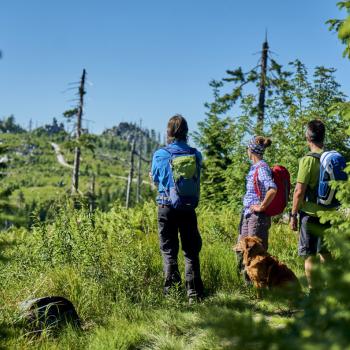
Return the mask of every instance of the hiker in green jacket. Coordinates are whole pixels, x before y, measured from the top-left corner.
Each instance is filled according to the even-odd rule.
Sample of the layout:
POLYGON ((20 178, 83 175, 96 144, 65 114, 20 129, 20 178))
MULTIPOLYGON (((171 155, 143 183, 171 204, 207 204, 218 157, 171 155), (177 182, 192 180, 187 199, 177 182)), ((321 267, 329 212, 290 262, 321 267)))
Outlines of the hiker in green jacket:
POLYGON ((310 290, 314 287, 314 282, 312 278, 312 271, 314 267, 315 257, 319 253, 321 263, 325 261, 329 255, 322 236, 324 232, 329 226, 329 224, 321 224, 317 213, 328 209, 317 204, 317 190, 319 181, 320 167, 320 156, 323 152, 325 135, 325 126, 321 120, 313 120, 308 123, 306 133, 306 139, 310 152, 300 160, 296 186, 294 192, 291 217, 290 226, 292 230, 298 231, 298 214, 299 212, 300 229, 298 248, 298 254, 305 258, 304 267, 306 276, 310 290))

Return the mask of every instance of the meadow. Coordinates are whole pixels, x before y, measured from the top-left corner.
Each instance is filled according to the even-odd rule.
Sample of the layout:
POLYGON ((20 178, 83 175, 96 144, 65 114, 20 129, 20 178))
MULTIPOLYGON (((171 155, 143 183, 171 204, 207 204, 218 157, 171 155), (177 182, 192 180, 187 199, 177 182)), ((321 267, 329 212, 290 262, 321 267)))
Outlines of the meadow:
MULTIPOLYGON (((162 263, 158 245, 156 208, 153 202, 128 210, 117 205, 108 213, 97 211, 92 218, 86 210, 75 210, 62 203, 53 224, 37 221, 32 230, 13 229, 1 235, 0 303, 1 347, 7 349, 227 349, 244 347, 248 349, 274 349, 299 343, 297 338, 290 345, 285 340, 301 311, 295 313, 287 302, 268 295, 260 301, 252 288, 244 285, 236 272, 236 262, 232 247, 237 237, 238 214, 229 208, 222 208, 216 211, 203 207, 199 209, 199 226, 203 239, 203 248, 201 254, 201 266, 207 297, 202 303, 189 306, 182 287, 166 299, 162 294, 162 263), (21 325, 18 304, 24 300, 45 295, 61 295, 73 302, 83 322, 82 331, 69 326, 57 335, 46 329, 40 337, 21 325), (281 329, 286 333, 281 336, 281 329)), ((302 263, 296 254, 297 236, 284 224, 275 224, 271 232, 271 253, 289 265, 303 281, 302 263)), ((183 272, 183 262, 180 254, 180 267, 183 272)))

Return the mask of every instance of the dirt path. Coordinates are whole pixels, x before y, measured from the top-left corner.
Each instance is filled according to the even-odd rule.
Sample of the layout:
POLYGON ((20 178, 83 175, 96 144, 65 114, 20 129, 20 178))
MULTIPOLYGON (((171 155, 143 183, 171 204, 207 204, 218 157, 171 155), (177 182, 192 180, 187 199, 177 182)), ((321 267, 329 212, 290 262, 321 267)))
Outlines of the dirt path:
MULTIPOLYGON (((74 167, 65 161, 64 157, 61 152, 59 145, 55 143, 51 142, 50 143, 56 154, 57 158, 57 160, 61 165, 72 169, 74 167)), ((110 174, 111 177, 113 177, 127 181, 128 179, 128 177, 115 175, 114 174, 110 174)), ((142 183, 148 185, 152 186, 153 185, 151 182, 143 180, 142 183)), ((134 177, 133 182, 137 182, 137 178, 136 180, 134 177)))
POLYGON ((73 167, 73 166, 69 164, 65 161, 64 157, 61 152, 59 145, 55 143, 51 142, 50 143, 56 154, 57 158, 57 160, 61 165, 72 169, 73 167))

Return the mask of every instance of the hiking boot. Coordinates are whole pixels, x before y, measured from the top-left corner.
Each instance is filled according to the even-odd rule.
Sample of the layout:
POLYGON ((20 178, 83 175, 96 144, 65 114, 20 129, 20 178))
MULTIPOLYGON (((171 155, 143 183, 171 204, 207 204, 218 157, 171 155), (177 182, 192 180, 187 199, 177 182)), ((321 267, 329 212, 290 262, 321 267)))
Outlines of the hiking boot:
POLYGON ((202 299, 204 288, 203 283, 200 277, 199 278, 195 278, 189 281, 186 281, 185 283, 188 297, 191 298, 193 297, 202 299))
POLYGON ((203 298, 198 296, 190 296, 188 299, 189 306, 190 305, 194 305, 198 304, 202 302, 203 298))
POLYGON ((176 289, 177 291, 180 287, 181 283, 181 278, 179 272, 176 270, 171 272, 173 273, 169 275, 166 279, 164 284, 163 291, 164 296, 166 296, 170 293, 172 289, 176 289))

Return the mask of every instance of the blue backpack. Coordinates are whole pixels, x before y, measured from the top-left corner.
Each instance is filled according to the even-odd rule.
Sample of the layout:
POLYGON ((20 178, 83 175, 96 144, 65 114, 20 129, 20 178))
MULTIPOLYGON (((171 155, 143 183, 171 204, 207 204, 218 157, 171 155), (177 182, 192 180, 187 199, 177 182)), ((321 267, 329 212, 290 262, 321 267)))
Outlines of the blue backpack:
POLYGON ((320 159, 320 172, 318 189, 317 194, 317 203, 321 205, 329 208, 333 208, 339 206, 339 201, 335 197, 336 191, 331 185, 330 181, 343 181, 347 180, 347 174, 345 173, 346 161, 344 157, 340 153, 336 151, 326 151, 322 155, 315 153, 309 154, 316 158, 320 159))
POLYGON ((199 160, 196 154, 196 150, 193 148, 186 150, 179 150, 169 146, 164 148, 171 156, 169 163, 169 168, 171 175, 170 188, 170 192, 168 195, 173 208, 183 210, 193 209, 198 206, 200 193, 200 167, 199 160))

